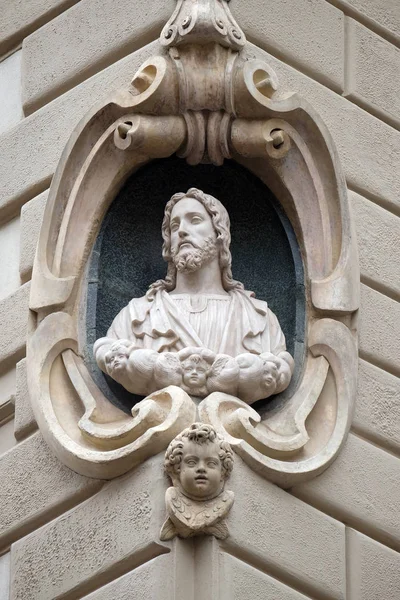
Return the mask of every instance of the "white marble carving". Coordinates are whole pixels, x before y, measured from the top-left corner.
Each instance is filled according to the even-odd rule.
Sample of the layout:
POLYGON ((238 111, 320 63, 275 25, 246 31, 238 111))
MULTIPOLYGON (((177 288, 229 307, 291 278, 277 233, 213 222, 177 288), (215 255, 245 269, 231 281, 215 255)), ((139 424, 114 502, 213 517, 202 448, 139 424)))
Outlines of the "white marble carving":
POLYGON ((169 385, 180 386, 192 396, 203 397, 217 391, 233 394, 250 404, 258 400, 280 392, 288 387, 294 367, 294 360, 286 350, 285 338, 277 318, 264 301, 257 300, 251 292, 245 291, 243 284, 233 279, 231 268, 230 237, 230 223, 227 211, 217 199, 192 187, 188 192, 175 194, 167 204, 162 227, 163 241, 163 257, 168 263, 167 278, 153 283, 145 297, 133 300, 116 316, 105 338, 99 339, 93 348, 99 367, 131 392, 146 395, 169 385))
POLYGON ((195 422, 191 427, 186 429, 171 442, 166 452, 164 467, 174 485, 166 490, 166 507, 168 517, 163 526, 160 535, 161 540, 166 541, 178 536, 184 538, 200 535, 211 535, 224 540, 229 534, 225 519, 234 503, 234 492, 224 490, 225 483, 233 468, 233 453, 228 443, 219 435, 211 425, 195 422))
MULTIPOLYGON (((30 303, 32 313, 27 348, 27 366, 30 393, 36 420, 51 448, 68 466, 85 475, 108 478, 118 476, 154 453, 164 450, 173 438, 196 419, 196 408, 189 395, 206 396, 197 408, 201 421, 211 423, 249 465, 284 488, 319 474, 336 458, 350 426, 357 379, 357 317, 359 305, 359 273, 357 249, 345 182, 333 140, 319 116, 304 98, 280 89, 277 74, 269 67, 267 54, 249 42, 232 18, 227 0, 178 0, 176 9, 161 35, 157 55, 148 57, 128 85, 91 110, 72 133, 52 181, 33 270, 30 303), (224 259, 213 224, 205 219, 207 268, 193 270, 200 260, 188 245, 178 248, 168 223, 169 267, 166 279, 153 286, 144 298, 133 300, 113 322, 109 341, 96 344, 96 354, 102 367, 125 381, 125 386, 149 395, 128 416, 109 403, 93 380, 82 358, 85 346, 84 317, 87 260, 107 209, 126 179, 147 162, 176 154, 193 166, 205 160, 219 166, 229 157, 253 172, 271 189, 292 223, 303 256, 306 321, 303 368, 298 361, 290 386, 275 400, 273 409, 261 416, 249 405, 254 399, 280 390, 293 366, 280 341, 280 329, 264 305, 222 274, 218 260, 224 259), (192 313, 202 307, 211 315, 215 296, 221 297, 219 314, 233 310, 241 323, 235 340, 223 318, 214 318, 213 327, 201 329, 192 313), (172 336, 161 326, 161 335, 152 337, 155 305, 171 325, 172 336), (243 314, 255 322, 256 337, 250 338, 243 314), (174 320, 177 311, 185 317, 174 320), (216 241, 218 258, 213 256, 216 241)), ((194 200, 185 196, 170 209, 176 213, 194 200)), ((225 262, 225 276, 231 267, 225 262)))

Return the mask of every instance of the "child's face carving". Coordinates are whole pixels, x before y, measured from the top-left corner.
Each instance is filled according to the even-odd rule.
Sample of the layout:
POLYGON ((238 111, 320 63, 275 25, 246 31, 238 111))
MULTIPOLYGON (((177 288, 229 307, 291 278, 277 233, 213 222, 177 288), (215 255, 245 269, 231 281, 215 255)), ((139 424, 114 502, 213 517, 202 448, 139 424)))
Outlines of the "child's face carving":
POLYGON ((269 392, 271 387, 275 384, 278 372, 277 368, 275 364, 271 362, 265 362, 261 379, 260 384, 261 382, 261 387, 265 392, 269 392))
POLYGON ((219 494, 223 486, 222 465, 219 456, 219 446, 215 442, 211 442, 200 444, 190 441, 186 441, 183 448, 183 455, 180 467, 180 481, 183 491, 192 496, 200 499, 216 497, 219 494))
POLYGON ((183 379, 184 383, 188 386, 202 387, 206 384, 207 376, 207 365, 203 361, 198 363, 193 361, 188 360, 183 363, 183 379))
POLYGON ((115 372, 116 371, 124 369, 127 365, 129 354, 127 347, 121 344, 114 347, 105 355, 105 359, 107 370, 115 372))

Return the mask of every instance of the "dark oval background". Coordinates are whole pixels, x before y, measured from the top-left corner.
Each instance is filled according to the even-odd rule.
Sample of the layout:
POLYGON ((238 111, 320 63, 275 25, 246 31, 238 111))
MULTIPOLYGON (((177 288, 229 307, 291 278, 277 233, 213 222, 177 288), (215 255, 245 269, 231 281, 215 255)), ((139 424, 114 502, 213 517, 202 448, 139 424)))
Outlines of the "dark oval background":
MULTIPOLYGON (((222 167, 205 164, 192 167, 183 160, 175 157, 149 163, 131 176, 115 198, 103 222, 92 253, 88 273, 88 286, 86 319, 87 329, 86 361, 93 378, 111 402, 128 413, 139 397, 131 394, 99 370, 93 358, 92 347, 95 340, 105 335, 115 316, 134 297, 143 297, 151 283, 165 276, 166 266, 161 256, 162 239, 161 226, 165 204, 175 192, 185 192, 191 187, 197 187, 219 199, 228 210, 231 221, 233 277, 244 283, 246 289, 254 291, 257 297, 268 302, 269 306, 277 316, 285 335, 288 349, 296 360, 296 373, 300 372, 303 355, 305 320, 304 281, 302 261, 296 238, 290 223, 273 194, 256 176, 234 161, 226 161, 222 167)), ((252 406, 263 412, 272 404, 269 399, 252 406)))

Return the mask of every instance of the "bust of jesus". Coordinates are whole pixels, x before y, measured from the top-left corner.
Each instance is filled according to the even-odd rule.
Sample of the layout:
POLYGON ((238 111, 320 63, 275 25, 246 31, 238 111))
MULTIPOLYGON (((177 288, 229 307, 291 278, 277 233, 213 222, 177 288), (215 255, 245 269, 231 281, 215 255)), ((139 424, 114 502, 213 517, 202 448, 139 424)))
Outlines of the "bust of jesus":
POLYGON ((245 290, 243 284, 233 279, 231 265, 229 215, 220 201, 196 188, 190 188, 188 192, 175 194, 166 205, 162 226, 163 246, 162 255, 168 265, 166 278, 152 284, 144 297, 132 299, 115 318, 106 336, 95 343, 94 352, 99 367, 131 392, 145 395, 168 385, 178 385, 193 395, 203 397, 214 391, 230 393, 249 403, 281 391, 289 385, 294 366, 293 359, 286 350, 285 339, 277 318, 264 301, 256 299, 253 293, 245 290))

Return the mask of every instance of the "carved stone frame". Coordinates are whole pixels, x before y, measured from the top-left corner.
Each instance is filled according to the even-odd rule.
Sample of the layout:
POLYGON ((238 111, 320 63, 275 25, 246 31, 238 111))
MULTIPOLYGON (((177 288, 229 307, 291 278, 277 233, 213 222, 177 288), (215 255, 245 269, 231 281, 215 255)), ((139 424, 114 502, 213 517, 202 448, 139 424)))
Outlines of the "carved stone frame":
POLYGON ((80 337, 80 307, 85 284, 85 267, 106 210, 127 178, 148 161, 177 154, 194 165, 206 158, 219 166, 229 157, 245 166, 265 182, 279 200, 295 230, 304 260, 307 320, 305 365, 296 389, 263 417, 238 398, 216 393, 203 400, 198 409, 200 419, 213 425, 252 468, 284 488, 322 472, 337 455, 350 425, 357 381, 356 317, 359 305, 359 274, 357 250, 344 179, 332 138, 317 113, 298 94, 279 94, 277 76, 268 65, 263 51, 247 43, 243 33, 234 21, 225 0, 178 0, 177 8, 161 34, 160 54, 147 60, 133 78, 131 86, 114 94, 107 102, 94 108, 78 125, 64 151, 51 185, 34 266, 30 303, 33 318, 27 349, 28 379, 34 413, 44 437, 60 459, 71 468, 90 477, 111 478, 124 473, 149 456, 164 450, 172 439, 196 419, 196 407, 183 391, 171 387, 152 395, 137 405, 132 418, 111 405, 94 383, 84 363, 80 337))

